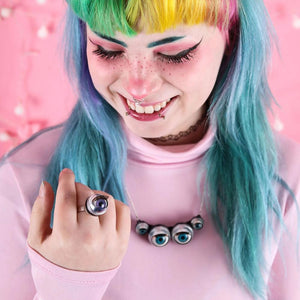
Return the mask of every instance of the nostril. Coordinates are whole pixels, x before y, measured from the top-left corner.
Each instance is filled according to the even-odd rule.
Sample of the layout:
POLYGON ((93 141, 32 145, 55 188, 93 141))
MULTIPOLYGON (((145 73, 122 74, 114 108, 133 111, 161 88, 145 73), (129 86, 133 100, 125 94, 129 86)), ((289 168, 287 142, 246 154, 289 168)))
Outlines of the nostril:
POLYGON ((131 80, 129 81, 126 89, 129 94, 134 98, 137 99, 141 99, 145 97, 149 92, 149 84, 144 80, 138 79, 134 79, 136 80, 131 80))
POLYGON ((133 97, 131 98, 137 99, 137 100, 145 98, 146 96, 155 92, 160 88, 161 84, 159 79, 158 78, 150 80, 146 78, 130 78, 125 86, 126 91, 133 97))

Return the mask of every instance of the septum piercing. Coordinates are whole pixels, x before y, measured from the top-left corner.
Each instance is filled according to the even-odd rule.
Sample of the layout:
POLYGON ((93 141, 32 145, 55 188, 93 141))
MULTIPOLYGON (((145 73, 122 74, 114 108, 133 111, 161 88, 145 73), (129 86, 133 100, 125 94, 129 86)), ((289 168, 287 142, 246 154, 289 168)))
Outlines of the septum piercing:
POLYGON ((143 98, 139 100, 134 98, 133 99, 133 100, 135 103, 136 104, 142 103, 145 99, 143 98))

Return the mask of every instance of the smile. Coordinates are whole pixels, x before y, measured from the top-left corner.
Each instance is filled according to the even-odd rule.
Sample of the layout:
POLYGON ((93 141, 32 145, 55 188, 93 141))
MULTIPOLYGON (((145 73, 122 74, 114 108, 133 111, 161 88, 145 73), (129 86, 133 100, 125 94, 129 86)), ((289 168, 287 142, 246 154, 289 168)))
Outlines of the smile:
POLYGON ((162 108, 166 107, 167 103, 171 102, 171 98, 167 100, 154 105, 155 106, 149 105, 151 106, 142 106, 127 99, 127 103, 130 109, 137 112, 138 113, 143 114, 141 113, 150 114, 160 111, 162 108))
POLYGON ((128 115, 140 121, 154 121, 154 120, 162 118, 165 114, 174 100, 178 98, 178 96, 175 96, 166 100, 157 103, 152 105, 147 105, 143 103, 141 105, 137 104, 130 100, 125 98, 122 96, 123 103, 125 106, 128 115))

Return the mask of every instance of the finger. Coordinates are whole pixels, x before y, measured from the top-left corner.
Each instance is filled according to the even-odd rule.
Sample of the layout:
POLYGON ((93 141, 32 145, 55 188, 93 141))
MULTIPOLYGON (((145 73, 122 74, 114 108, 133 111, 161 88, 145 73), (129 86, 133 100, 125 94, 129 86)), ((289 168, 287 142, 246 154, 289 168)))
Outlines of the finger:
POLYGON ((127 239, 128 241, 130 232, 131 226, 131 222, 130 211, 129 207, 125 204, 118 200, 115 201, 116 209, 116 229, 118 233, 126 239, 127 239))
POLYGON ((59 181, 56 196, 56 201, 55 206, 54 217, 53 230, 58 229, 60 232, 65 230, 70 231, 76 226, 77 220, 77 199, 75 183, 75 176, 73 172, 69 169, 63 169, 59 176, 59 181))
POLYGON ((51 234, 52 230, 50 226, 51 218, 51 213, 54 201, 54 194, 53 190, 51 186, 47 181, 43 181, 40 187, 39 195, 33 205, 31 214, 28 238, 27 240, 30 246, 34 247, 34 245, 40 244, 51 234))
MULTIPOLYGON (((75 184, 77 196, 77 208, 81 207, 81 206, 85 207, 85 203, 87 198, 95 193, 94 192, 94 191, 87 186, 81 183, 77 182, 75 184)), ((99 225, 99 221, 98 217, 93 216, 88 213, 85 211, 81 212, 77 212, 77 223, 81 226, 85 226, 90 227, 96 225, 100 226, 99 225)))

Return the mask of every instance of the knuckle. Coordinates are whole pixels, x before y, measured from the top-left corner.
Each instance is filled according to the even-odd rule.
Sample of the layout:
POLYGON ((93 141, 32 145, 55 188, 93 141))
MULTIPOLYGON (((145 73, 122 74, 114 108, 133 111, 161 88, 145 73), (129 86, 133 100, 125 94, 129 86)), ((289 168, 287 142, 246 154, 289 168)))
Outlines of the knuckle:
POLYGON ((80 236, 80 240, 83 244, 88 246, 90 247, 94 247, 98 245, 98 240, 94 233, 90 231, 83 231, 80 236))
POLYGON ((117 249, 118 249, 120 253, 124 253, 127 249, 128 245, 128 237, 123 235, 121 235, 119 239, 119 241, 117 249))
POLYGON ((123 217, 130 217, 130 210, 129 206, 121 202, 120 203, 120 213, 122 216, 123 217))
POLYGON ((76 193, 72 191, 62 191, 60 195, 61 198, 66 202, 74 201, 74 200, 76 197, 76 193))

